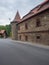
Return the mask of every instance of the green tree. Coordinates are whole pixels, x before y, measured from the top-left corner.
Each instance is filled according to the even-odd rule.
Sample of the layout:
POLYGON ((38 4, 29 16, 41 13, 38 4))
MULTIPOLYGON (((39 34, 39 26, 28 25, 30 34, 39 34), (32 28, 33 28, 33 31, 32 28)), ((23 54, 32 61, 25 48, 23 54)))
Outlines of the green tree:
POLYGON ((11 29, 11 25, 7 25, 6 24, 5 29, 7 32, 8 36, 10 36, 11 29))
POLYGON ((6 26, 1 25, 0 28, 0 30, 6 30, 8 36, 10 36, 11 29, 11 25, 10 24, 8 25, 4 25, 6 26))

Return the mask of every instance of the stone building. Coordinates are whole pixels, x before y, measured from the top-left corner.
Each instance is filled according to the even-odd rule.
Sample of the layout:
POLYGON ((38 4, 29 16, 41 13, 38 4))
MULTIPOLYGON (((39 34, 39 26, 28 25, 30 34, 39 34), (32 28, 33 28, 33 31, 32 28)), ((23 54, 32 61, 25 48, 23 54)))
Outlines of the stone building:
POLYGON ((21 20, 20 16, 18 10, 14 19, 11 23, 11 27, 12 37, 13 40, 18 40, 18 26, 17 25, 21 20))
POLYGON ((18 11, 15 18, 13 22, 11 22, 11 27, 12 31, 11 29, 12 33, 12 39, 20 40, 25 41, 34 42, 44 44, 49 44, 49 0, 46 0, 46 1, 40 4, 33 9, 21 19, 20 18, 19 14, 18 16, 18 11), (18 19, 18 20, 17 21, 17 19, 18 19))

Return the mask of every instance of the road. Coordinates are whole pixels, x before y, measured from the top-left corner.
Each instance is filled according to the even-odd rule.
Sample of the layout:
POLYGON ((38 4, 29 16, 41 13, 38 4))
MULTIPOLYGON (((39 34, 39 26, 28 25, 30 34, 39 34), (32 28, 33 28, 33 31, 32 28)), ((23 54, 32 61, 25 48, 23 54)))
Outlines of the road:
POLYGON ((41 48, 30 45, 25 44, 17 43, 9 39, 0 39, 0 65, 49 65, 49 49, 41 48))

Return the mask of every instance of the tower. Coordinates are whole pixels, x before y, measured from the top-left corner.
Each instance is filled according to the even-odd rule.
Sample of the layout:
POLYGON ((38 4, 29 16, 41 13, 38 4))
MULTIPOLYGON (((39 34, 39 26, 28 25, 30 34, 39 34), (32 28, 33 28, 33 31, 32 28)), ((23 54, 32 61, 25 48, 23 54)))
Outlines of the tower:
POLYGON ((11 27, 12 39, 14 40, 18 40, 18 25, 17 24, 21 21, 20 16, 18 10, 14 19, 11 23, 11 27))

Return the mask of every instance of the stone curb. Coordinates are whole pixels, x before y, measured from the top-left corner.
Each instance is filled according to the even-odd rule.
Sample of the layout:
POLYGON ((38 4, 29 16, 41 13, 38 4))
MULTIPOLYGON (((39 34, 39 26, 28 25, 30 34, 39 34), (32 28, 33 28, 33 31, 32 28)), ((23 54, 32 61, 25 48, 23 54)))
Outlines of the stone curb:
POLYGON ((49 49, 49 46, 47 45, 43 45, 34 43, 28 42, 19 41, 11 40, 14 42, 25 44, 37 47, 42 48, 49 49))

